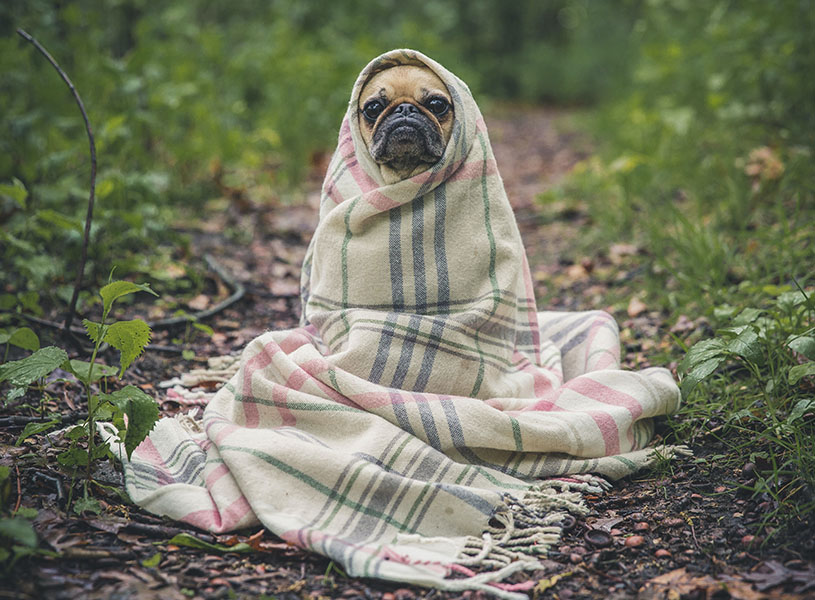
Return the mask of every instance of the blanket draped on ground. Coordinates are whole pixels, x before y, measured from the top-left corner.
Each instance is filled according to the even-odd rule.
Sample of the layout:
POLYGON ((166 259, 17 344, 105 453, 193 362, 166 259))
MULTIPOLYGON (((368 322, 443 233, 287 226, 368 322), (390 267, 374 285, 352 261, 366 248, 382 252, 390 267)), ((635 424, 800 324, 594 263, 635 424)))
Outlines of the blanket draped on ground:
POLYGON ((250 343, 234 366, 238 369, 209 402, 201 420, 163 419, 125 465, 127 491, 145 509, 218 533, 260 524, 293 544, 316 551, 342 564, 350 575, 378 577, 449 589, 480 588, 510 598, 530 585, 491 583, 517 570, 536 567, 535 557, 556 542, 565 513, 584 511, 580 492, 605 483, 590 472, 615 480, 645 466, 654 454, 645 448, 652 435, 652 417, 676 410, 680 395, 668 370, 655 368, 637 372, 619 370, 619 335, 614 320, 604 312, 537 312, 525 251, 493 155, 484 122, 467 86, 449 71, 418 52, 398 49, 373 60, 358 77, 323 186, 319 221, 303 267, 303 324, 297 329, 267 332, 250 343), (440 162, 412 178, 387 185, 360 136, 357 103, 362 86, 373 73, 400 64, 428 65, 443 80, 451 94, 455 120, 451 139, 440 162))

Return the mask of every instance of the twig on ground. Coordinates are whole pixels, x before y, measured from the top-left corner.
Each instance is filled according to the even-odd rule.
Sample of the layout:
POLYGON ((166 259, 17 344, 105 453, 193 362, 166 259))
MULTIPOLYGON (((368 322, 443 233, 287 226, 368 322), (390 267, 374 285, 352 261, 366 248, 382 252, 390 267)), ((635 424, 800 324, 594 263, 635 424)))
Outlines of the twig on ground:
POLYGON ((191 320, 200 320, 211 316, 223 310, 243 297, 245 293, 245 287, 231 276, 222 265, 220 265, 211 255, 205 254, 204 258, 209 268, 217 274, 232 290, 232 294, 223 301, 208 309, 189 315, 164 319, 149 324, 151 328, 168 327, 176 325, 186 324, 191 320))
POLYGON ((17 482, 17 498, 13 512, 13 514, 16 514, 20 507, 21 501, 21 483, 19 471, 17 464, 15 464, 15 471, 17 482))
MULTIPOLYGON (((241 299, 245 294, 245 286, 236 280, 211 256, 207 254, 204 257, 210 269, 216 273, 232 291, 231 295, 227 298, 209 309, 197 312, 190 315, 180 316, 147 323, 151 329, 164 328, 185 324, 191 321, 198 321, 216 314, 241 299)), ((72 335, 85 335, 84 329, 77 327, 68 328, 55 322, 30 315, 22 314, 21 316, 29 321, 49 328, 60 329, 72 335)), ((182 352, 182 349, 177 347, 148 344, 144 349, 162 352, 182 352)), ((104 344, 99 351, 104 351, 108 345, 104 344)))
POLYGON ((95 188, 97 165, 95 143, 88 116, 83 103, 74 85, 68 76, 45 48, 34 38, 19 27, 16 32, 35 47, 50 63, 56 70, 69 88, 78 106, 84 120, 86 131, 89 141, 91 163, 90 188, 87 213, 86 217, 82 252, 69 309, 63 327, 69 331, 74 317, 79 292, 82 284, 87 257, 95 195, 95 188))
POLYGON ((56 415, 52 417, 33 416, 21 415, 8 415, 0 417, 0 428, 15 427, 23 427, 28 424, 34 422, 45 422, 53 420, 58 420, 61 424, 67 422, 72 422, 82 420, 87 417, 87 413, 77 412, 72 412, 66 415, 56 415))
POLYGON ((62 504, 64 500, 64 491, 62 485, 62 481, 58 477, 54 477, 41 472, 35 472, 32 478, 35 481, 40 480, 40 479, 48 482, 54 485, 56 491, 58 503, 62 504))

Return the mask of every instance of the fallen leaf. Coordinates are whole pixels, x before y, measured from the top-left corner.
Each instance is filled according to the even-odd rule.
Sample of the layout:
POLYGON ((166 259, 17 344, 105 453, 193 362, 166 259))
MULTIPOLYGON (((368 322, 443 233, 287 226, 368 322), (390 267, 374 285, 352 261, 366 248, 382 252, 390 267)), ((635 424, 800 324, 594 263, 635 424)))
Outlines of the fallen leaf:
POLYGON ((211 302, 211 298, 205 294, 199 294, 187 302, 188 307, 194 310, 199 311, 206 310, 204 309, 208 308, 211 302))
POLYGON ((632 297, 628 305, 627 309, 627 313, 631 318, 635 318, 645 312, 648 308, 646 304, 636 297, 632 297))

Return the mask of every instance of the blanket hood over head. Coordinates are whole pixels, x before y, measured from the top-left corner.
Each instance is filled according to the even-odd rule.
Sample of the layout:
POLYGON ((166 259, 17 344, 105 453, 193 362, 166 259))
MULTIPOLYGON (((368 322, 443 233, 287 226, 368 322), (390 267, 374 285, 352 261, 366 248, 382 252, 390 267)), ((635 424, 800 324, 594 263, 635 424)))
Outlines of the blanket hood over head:
POLYGON ((320 218, 303 270, 303 320, 316 326, 334 364, 369 381, 393 388, 485 398, 504 396, 530 398, 559 377, 556 373, 540 371, 541 349, 536 307, 524 249, 493 155, 484 120, 466 84, 435 61, 414 50, 394 50, 372 61, 357 78, 322 191, 320 218), (441 159, 427 170, 409 179, 387 184, 361 137, 358 104, 362 88, 374 73, 399 65, 423 65, 433 70, 446 85, 452 99, 454 119, 451 138, 441 159))

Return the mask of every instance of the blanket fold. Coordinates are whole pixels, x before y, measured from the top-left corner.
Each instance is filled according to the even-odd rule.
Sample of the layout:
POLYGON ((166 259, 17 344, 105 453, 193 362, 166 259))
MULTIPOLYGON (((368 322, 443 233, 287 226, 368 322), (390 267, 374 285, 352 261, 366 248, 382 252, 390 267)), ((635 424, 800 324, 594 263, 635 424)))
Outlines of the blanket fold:
POLYGON ((622 371, 619 367, 619 335, 613 318, 600 311, 572 313, 538 312, 523 244, 495 162, 484 121, 467 86, 443 67, 415 50, 394 50, 370 62, 357 79, 322 190, 320 218, 303 266, 301 327, 265 333, 247 345, 231 377, 208 403, 202 419, 163 419, 125 465, 127 489, 136 504, 216 533, 261 524, 284 539, 339 561, 350 575, 378 577, 449 589, 483 589, 501 597, 517 597, 526 588, 496 582, 518 570, 536 568, 536 557, 557 541, 564 515, 585 513, 581 492, 600 491, 606 482, 590 473, 616 480, 652 462, 652 418, 677 409, 680 394, 668 370, 622 371), (439 163, 412 178, 387 185, 360 137, 357 104, 360 91, 372 73, 399 64, 425 64, 443 80, 453 99, 454 120, 451 139, 439 163))

